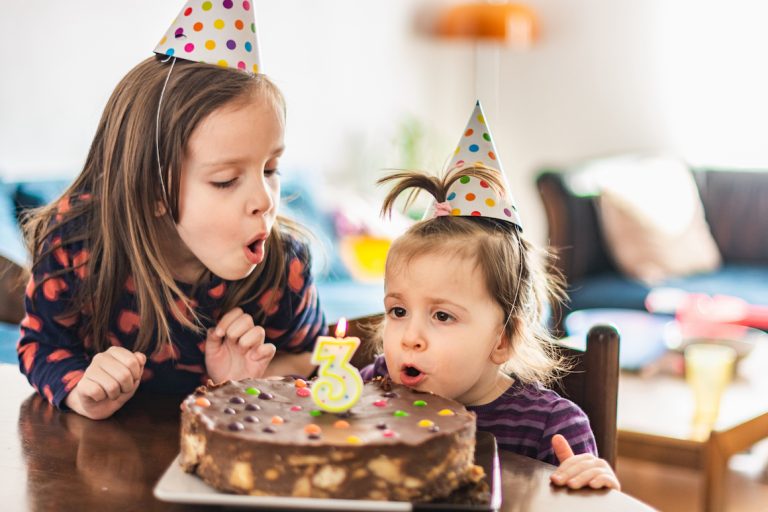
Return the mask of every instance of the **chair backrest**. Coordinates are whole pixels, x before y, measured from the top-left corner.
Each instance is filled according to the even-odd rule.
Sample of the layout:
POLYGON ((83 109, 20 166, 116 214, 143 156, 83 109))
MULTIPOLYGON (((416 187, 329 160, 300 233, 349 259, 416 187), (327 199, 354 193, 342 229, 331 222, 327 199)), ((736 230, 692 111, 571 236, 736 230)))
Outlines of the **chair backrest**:
MULTIPOLYGON (((556 391, 578 405, 587 415, 596 440, 599 455, 615 468, 617 441, 617 402, 619 375, 619 334, 614 327, 606 325, 596 325, 589 330, 583 347, 568 346, 558 343, 556 348, 571 361, 572 371, 560 380, 559 385, 555 387, 556 391)), ((352 359, 352 364, 360 368, 373 361, 374 352, 371 348, 372 339, 370 326, 381 321, 382 315, 378 314, 348 320, 347 335, 359 337, 361 341, 361 346, 352 359)), ((335 326, 330 326, 330 333, 335 332, 335 326)))
POLYGON ((587 415, 596 440, 599 455, 615 468, 617 448, 617 404, 619 373, 619 334, 615 327, 607 325, 595 325, 588 331, 585 347, 573 347, 560 344, 556 345, 563 355, 571 360, 572 370, 562 378, 556 389, 560 394, 577 404, 587 415))

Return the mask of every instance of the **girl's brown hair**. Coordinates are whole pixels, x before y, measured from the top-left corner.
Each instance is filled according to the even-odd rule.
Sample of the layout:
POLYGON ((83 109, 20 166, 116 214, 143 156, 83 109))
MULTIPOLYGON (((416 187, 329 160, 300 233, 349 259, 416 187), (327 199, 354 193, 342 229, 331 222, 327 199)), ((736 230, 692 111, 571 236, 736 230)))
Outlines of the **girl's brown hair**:
MULTIPOLYGON (((82 315, 82 339, 91 339, 93 350, 102 351, 109 347, 109 324, 113 310, 128 281, 132 277, 141 327, 134 349, 146 352, 157 341, 156 350, 171 342, 168 314, 173 314, 186 328, 201 332, 201 325, 189 298, 174 281, 169 262, 161 250, 161 240, 174 230, 178 218, 181 169, 187 143, 198 124, 210 114, 223 106, 257 100, 269 102, 285 117, 285 104, 281 92, 267 77, 207 64, 178 60, 169 75, 170 63, 155 57, 145 60, 130 71, 117 85, 104 110, 82 171, 58 200, 29 214, 24 223, 25 240, 32 255, 32 270, 54 251, 73 243, 83 243, 88 251, 88 260, 74 262, 60 272, 47 276, 33 285, 40 286, 47 279, 66 273, 80 274, 84 278, 72 297, 72 313, 82 315), (46 243, 58 229, 67 234, 58 243, 46 243), (159 205, 166 205, 167 214, 157 215, 159 205), (162 183, 157 158, 162 158, 162 183), (160 130, 155 129, 159 116, 160 130), (163 182, 167 193, 164 198, 163 182)), ((221 311, 225 312, 260 295, 267 287, 282 286, 285 278, 282 231, 296 232, 296 226, 279 216, 266 243, 266 259, 248 277, 228 287, 221 311)))
MULTIPOLYGON (((546 383, 560 376, 569 366, 552 347, 554 339, 544 321, 545 309, 549 301, 563 301, 565 297, 561 276, 545 272, 543 265, 549 255, 524 239, 520 229, 512 223, 485 217, 441 216, 415 224, 392 244, 386 262, 387 273, 396 265, 408 264, 411 259, 422 255, 448 252, 459 257, 474 259, 484 275, 487 290, 501 308, 506 319, 504 330, 511 343, 511 356, 504 369, 526 383, 546 383)), ((383 202, 382 214, 389 215, 400 195, 409 190, 406 206, 412 202, 420 191, 426 191, 438 202, 444 202, 453 183, 464 176, 484 180, 502 196, 505 191, 505 186, 496 170, 479 166, 448 171, 442 178, 415 171, 398 172, 378 180, 378 184, 395 183, 383 202)))

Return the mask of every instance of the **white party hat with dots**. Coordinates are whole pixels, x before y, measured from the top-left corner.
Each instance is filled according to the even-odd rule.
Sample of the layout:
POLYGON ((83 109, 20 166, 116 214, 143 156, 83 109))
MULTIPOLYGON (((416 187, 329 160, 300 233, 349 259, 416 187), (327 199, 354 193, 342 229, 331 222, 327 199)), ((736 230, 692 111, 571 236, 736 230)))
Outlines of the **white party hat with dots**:
POLYGON ((192 0, 187 2, 154 50, 158 54, 192 61, 208 63, 255 73, 261 73, 259 48, 252 0, 192 0))
MULTIPOLYGON (((502 196, 486 182, 475 177, 463 176, 451 185, 446 198, 451 216, 469 216, 490 217, 513 223, 522 230, 522 225, 515 202, 510 192, 492 136, 480 103, 478 100, 456 149, 444 170, 445 173, 458 169, 477 166, 498 172, 506 193, 502 196)), ((434 200, 425 212, 424 220, 437 216, 440 209, 434 200)))

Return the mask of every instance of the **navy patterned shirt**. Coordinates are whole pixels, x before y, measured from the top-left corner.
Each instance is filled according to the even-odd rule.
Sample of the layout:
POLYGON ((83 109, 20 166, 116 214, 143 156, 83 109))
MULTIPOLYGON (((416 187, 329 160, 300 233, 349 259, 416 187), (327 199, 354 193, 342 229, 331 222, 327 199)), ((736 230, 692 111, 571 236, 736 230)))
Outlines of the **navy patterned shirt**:
MULTIPOLYGON (((64 400, 81 378, 95 353, 89 335, 83 332, 84 312, 71 313, 73 293, 82 281, 86 267, 81 267, 45 281, 42 285, 35 287, 45 276, 88 260, 88 250, 83 242, 73 242, 44 256, 31 277, 25 297, 26 316, 21 323, 21 337, 17 345, 20 369, 35 389, 57 407, 64 408, 64 400)), ((269 289, 259 297, 240 307, 248 314, 263 312, 267 318, 262 325, 266 332, 266 342, 273 343, 279 351, 298 353, 312 350, 317 336, 325 333, 326 327, 317 292, 310 273, 308 248, 294 238, 284 235, 286 259, 286 282, 282 289, 269 289)), ((187 329, 169 312, 172 345, 155 352, 153 345, 148 351, 139 391, 188 393, 207 381, 204 351, 205 333, 187 329)), ((133 350, 140 328, 132 278, 128 278, 110 321, 109 340, 111 344, 133 350)), ((193 307, 206 329, 215 326, 227 287, 233 283, 212 275, 209 281, 196 287, 183 283, 177 283, 181 290, 190 295, 193 307)), ((43 252, 62 234, 57 230, 44 242, 43 252)))
MULTIPOLYGON (((566 438, 575 454, 590 453, 597 456, 596 443, 586 415, 576 404, 560 396, 555 392, 539 385, 524 384, 516 380, 503 394, 489 404, 466 407, 477 414, 477 430, 489 432, 495 436, 499 448, 546 462, 555 465, 560 465, 550 443, 554 434, 561 434, 566 438)), ((384 356, 380 355, 372 364, 360 370, 363 380, 368 381, 377 376, 389 376, 384 356)))

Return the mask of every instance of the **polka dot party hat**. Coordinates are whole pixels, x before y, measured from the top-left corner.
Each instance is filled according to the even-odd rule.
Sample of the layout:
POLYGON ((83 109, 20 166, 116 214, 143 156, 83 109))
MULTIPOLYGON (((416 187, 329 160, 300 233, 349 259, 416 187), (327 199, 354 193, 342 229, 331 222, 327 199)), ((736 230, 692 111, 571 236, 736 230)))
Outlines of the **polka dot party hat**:
POLYGON ((189 0, 185 5, 175 20, 154 50, 158 54, 233 68, 255 73, 261 73, 259 49, 252 0, 189 0))
POLYGON ((424 219, 428 219, 441 215, 490 217, 513 223, 522 230, 522 224, 501 165, 481 104, 477 101, 460 141, 444 170, 446 172, 464 167, 481 166, 499 173, 506 192, 502 197, 486 182, 475 177, 465 176, 454 182, 448 191, 446 203, 438 204, 434 201, 426 210, 424 219))

